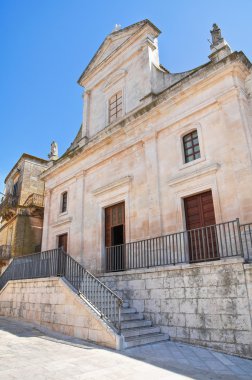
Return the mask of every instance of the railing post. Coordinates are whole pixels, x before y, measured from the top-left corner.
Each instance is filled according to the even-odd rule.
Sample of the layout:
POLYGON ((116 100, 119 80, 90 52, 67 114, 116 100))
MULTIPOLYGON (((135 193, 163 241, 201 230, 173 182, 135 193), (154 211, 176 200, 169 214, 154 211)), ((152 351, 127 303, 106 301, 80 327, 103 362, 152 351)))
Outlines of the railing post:
POLYGON ((121 308, 122 304, 120 300, 118 300, 119 307, 118 314, 118 329, 120 335, 121 332, 121 308))
POLYGON ((238 232, 238 236, 240 248, 240 253, 242 257, 244 257, 245 262, 249 261, 248 260, 248 257, 245 257, 243 247, 241 232, 241 228, 239 218, 236 218, 238 232))
POLYGON ((189 245, 188 232, 186 231, 184 231, 180 234, 182 234, 183 253, 182 254, 182 263, 189 263, 189 245))
POLYGON ((57 276, 60 277, 63 275, 63 250, 64 249, 60 248, 58 250, 58 261, 57 276))

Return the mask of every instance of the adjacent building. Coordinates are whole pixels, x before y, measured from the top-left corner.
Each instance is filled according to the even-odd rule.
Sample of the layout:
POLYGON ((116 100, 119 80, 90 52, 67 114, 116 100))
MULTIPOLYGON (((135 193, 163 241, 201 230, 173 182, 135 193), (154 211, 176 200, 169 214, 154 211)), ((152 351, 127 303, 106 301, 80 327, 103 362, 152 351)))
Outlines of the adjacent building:
POLYGON ((23 154, 5 179, 5 192, 0 204, 0 216, 1 220, 0 227, 0 268, 5 265, 11 257, 18 256, 40 251, 41 245, 43 221, 44 201, 44 183, 39 177, 42 172, 46 169, 48 161, 28 154, 23 154))

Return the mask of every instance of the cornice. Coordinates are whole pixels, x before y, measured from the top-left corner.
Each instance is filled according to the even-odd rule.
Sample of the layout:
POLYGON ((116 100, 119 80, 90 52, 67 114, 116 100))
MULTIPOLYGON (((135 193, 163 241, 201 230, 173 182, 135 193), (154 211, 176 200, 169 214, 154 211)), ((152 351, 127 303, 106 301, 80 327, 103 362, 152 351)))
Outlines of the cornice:
POLYGON ((190 172, 181 174, 170 179, 167 182, 169 186, 174 187, 188 181, 193 179, 200 178, 203 176, 216 173, 219 168, 220 168, 220 164, 218 163, 214 163, 209 165, 201 167, 195 170, 191 171, 190 172))
POLYGON ((93 195, 95 196, 99 196, 103 194, 105 192, 109 192, 119 187, 121 187, 125 185, 128 185, 133 179, 133 177, 131 176, 127 176, 122 178, 121 178, 97 189, 92 192, 93 195))
POLYGON ((72 219, 72 217, 67 217, 69 218, 64 218, 66 219, 59 220, 49 225, 52 227, 56 227, 66 224, 71 223, 72 219))

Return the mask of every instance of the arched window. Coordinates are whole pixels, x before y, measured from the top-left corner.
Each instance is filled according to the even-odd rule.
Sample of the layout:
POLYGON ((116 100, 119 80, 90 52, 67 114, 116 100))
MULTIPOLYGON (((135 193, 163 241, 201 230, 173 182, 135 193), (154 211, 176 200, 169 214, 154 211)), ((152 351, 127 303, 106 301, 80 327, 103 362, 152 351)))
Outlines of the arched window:
POLYGON ((63 213, 67 211, 67 192, 63 192, 65 193, 62 193, 61 198, 61 213, 63 213))
POLYGON ((111 123, 117 119, 118 118, 122 116, 122 91, 120 91, 115 94, 109 99, 109 122, 111 123))
POLYGON ((183 137, 183 141, 184 153, 185 163, 187 163, 197 159, 200 158, 200 150, 198 136, 197 130, 195 130, 191 132, 183 137))

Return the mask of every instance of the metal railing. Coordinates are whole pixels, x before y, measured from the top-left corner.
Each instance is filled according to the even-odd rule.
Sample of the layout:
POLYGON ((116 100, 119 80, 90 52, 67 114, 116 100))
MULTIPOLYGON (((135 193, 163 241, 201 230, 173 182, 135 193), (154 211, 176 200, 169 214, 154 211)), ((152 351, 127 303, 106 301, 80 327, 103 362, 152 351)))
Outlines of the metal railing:
POLYGON ((2 199, 0 203, 0 215, 3 216, 9 212, 11 208, 16 208, 18 204, 18 197, 11 194, 6 194, 2 199))
POLYGON ((241 239, 243 247, 243 251, 244 257, 246 261, 252 261, 252 223, 246 223, 248 224, 244 224, 240 225, 241 237, 241 239))
POLYGON ((141 268, 146 268, 165 265, 172 265, 184 263, 190 263, 213 260, 217 260, 226 257, 243 256, 243 247, 241 237, 239 219, 236 220, 195 229, 185 231, 149 239, 119 245, 106 248, 106 258, 107 272, 126 270, 141 268))
POLYGON ((44 207, 44 196, 40 194, 34 193, 32 194, 30 194, 24 203, 24 206, 29 207, 35 206, 36 207, 44 207))
POLYGON ((52 250, 20 257, 13 258, 12 262, 0 278, 0 289, 4 287, 9 280, 15 280, 61 276, 66 278, 69 282, 78 292, 80 296, 100 317, 105 319, 109 323, 119 332, 121 328, 121 309, 123 300, 115 293, 84 268, 70 256, 61 249, 52 250))
POLYGON ((0 248, 0 260, 7 260, 11 258, 11 245, 1 245, 0 248))

